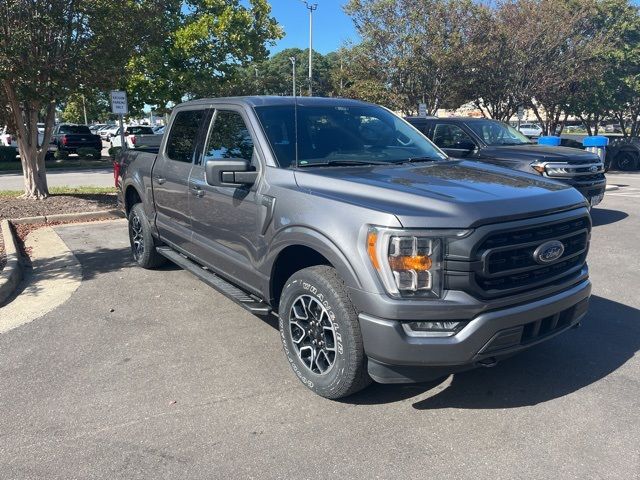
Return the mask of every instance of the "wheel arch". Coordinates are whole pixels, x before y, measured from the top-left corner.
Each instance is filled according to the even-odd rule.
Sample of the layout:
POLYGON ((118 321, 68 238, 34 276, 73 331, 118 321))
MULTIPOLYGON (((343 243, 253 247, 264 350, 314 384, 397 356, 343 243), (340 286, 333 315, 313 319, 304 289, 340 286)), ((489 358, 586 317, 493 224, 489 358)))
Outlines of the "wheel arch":
POLYGON ((143 197, 140 193, 139 189, 135 185, 130 183, 131 184, 126 185, 124 191, 124 200, 125 212, 128 217, 130 211, 133 206, 137 203, 143 203, 143 197))
POLYGON ((361 284, 355 270, 339 247, 320 232, 302 227, 292 227, 283 232, 278 240, 274 242, 270 252, 267 270, 269 274, 269 285, 268 290, 271 305, 277 309, 281 292, 287 279, 295 272, 308 267, 318 265, 326 265, 334 267, 346 285, 361 289, 361 284))

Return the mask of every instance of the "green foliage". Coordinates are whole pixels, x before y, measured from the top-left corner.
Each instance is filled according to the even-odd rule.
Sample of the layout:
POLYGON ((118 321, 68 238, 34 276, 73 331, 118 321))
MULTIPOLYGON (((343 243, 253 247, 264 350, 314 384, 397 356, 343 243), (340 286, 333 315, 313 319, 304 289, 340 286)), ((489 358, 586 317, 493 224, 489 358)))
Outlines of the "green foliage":
POLYGON ((110 157, 115 159, 120 153, 121 153, 122 149, 121 147, 110 147, 108 150, 108 154, 110 157))
POLYGON ((57 160, 62 160, 68 158, 69 154, 70 153, 64 150, 56 150, 54 154, 54 158, 57 160))
POLYGON ((100 159, 101 157, 101 153, 99 150, 91 148, 86 148, 82 147, 84 148, 78 148, 77 153, 79 157, 84 158, 93 157, 91 158, 100 159))
POLYGON ((265 0, 186 0, 168 2, 161 18, 155 18, 155 26, 161 34, 161 39, 146 51, 131 58, 126 68, 127 78, 125 86, 129 94, 130 109, 139 112, 145 104, 152 105, 157 113, 163 113, 175 104, 190 98, 220 95, 236 76, 242 67, 266 59, 268 53, 266 47, 282 36, 282 31, 270 14, 270 4, 265 0))
POLYGON ((17 131, 23 169, 25 173, 25 193, 27 197, 42 198, 47 196, 46 178, 44 164, 46 150, 38 146, 37 122, 41 111, 45 111, 45 136, 43 144, 48 145, 55 114, 55 103, 71 93, 95 89, 106 90, 123 77, 125 66, 131 57, 145 51, 148 45, 158 41, 155 20, 161 18, 169 0, 50 0, 46 1, 0 0, 0 84, 11 111, 17 131))
POLYGON ((86 107, 87 119, 88 123, 97 122, 104 123, 109 120, 113 120, 117 117, 110 112, 110 103, 107 92, 94 90, 83 93, 73 93, 66 97, 63 107, 61 117, 62 121, 68 123, 84 124, 84 110, 86 107), (83 103, 83 94, 84 96, 84 106, 83 103))
MULTIPOLYGON (((298 95, 308 95, 308 59, 309 49, 290 48, 281 51, 264 61, 247 66, 236 71, 233 78, 221 92, 225 95, 292 95, 292 85, 293 75, 291 58, 295 58, 296 66, 296 89, 298 95)), ((312 92, 314 96, 329 96, 336 94, 332 80, 332 71, 335 66, 336 54, 323 55, 313 51, 313 88, 312 92)))
POLYGON ((15 147, 9 146, 0 146, 0 162, 4 162, 15 161, 17 160, 17 150, 15 147))

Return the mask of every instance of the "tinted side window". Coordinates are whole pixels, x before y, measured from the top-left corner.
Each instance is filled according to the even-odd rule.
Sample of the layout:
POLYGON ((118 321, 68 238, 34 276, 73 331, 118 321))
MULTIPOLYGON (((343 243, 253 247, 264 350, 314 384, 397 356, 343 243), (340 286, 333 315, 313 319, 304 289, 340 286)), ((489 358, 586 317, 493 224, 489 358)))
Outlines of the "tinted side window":
POLYGON ((200 127, 205 114, 205 110, 189 110, 179 112, 175 117, 168 137, 166 151, 169 159, 177 161, 191 163, 193 159, 200 127))
POLYGON ((473 141, 468 134, 463 131, 459 126, 451 124, 442 123, 435 125, 433 137, 433 142, 438 146, 442 148, 456 148, 465 143, 473 143, 473 141))
POLYGON ((205 148, 204 157, 204 161, 215 159, 237 158, 251 161, 253 156, 254 148, 254 143, 245 123, 242 117, 239 113, 230 111, 218 111, 205 148))

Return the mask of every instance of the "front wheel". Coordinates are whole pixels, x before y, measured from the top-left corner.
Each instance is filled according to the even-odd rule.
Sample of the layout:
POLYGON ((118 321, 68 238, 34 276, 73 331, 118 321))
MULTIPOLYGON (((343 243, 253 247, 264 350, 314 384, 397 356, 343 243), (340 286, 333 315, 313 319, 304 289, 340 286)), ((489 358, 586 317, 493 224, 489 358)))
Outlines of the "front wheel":
POLYGON ((141 203, 137 203, 130 210, 128 219, 129 221, 128 229, 132 254, 134 259, 138 265, 144 268, 152 268, 157 267, 166 262, 165 257, 161 256, 156 250, 156 243, 151 231, 151 228, 141 203))
POLYGON ((366 368, 366 359, 356 311, 349 298, 344 284, 333 267, 326 266, 314 266, 299 271, 290 277, 283 290, 280 302, 279 315, 279 327, 284 351, 290 365, 302 383, 317 394, 330 399, 336 399, 348 396, 366 387, 371 381, 366 368))

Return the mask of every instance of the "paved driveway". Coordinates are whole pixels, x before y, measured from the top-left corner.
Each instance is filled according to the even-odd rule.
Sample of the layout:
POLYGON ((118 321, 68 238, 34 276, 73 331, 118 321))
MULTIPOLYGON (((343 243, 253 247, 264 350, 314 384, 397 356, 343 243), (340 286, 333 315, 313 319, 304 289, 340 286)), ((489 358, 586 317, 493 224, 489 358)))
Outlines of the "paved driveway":
MULTIPOLYGON (((317 478, 628 479, 640 477, 640 345, 640 265, 638 251, 640 200, 626 196, 608 196, 595 212, 591 259, 594 294, 590 311, 581 329, 571 331, 491 369, 462 373, 438 382, 411 386, 375 386, 341 402, 324 401, 299 385, 284 358, 274 322, 252 316, 187 273, 171 266, 154 272, 133 267, 129 261, 124 221, 57 227, 57 231, 82 264, 84 280, 68 301, 40 319, 0 336, 0 478, 103 478, 107 479, 246 478, 317 478)), ((610 177, 610 182, 640 188, 640 176, 610 177)))

